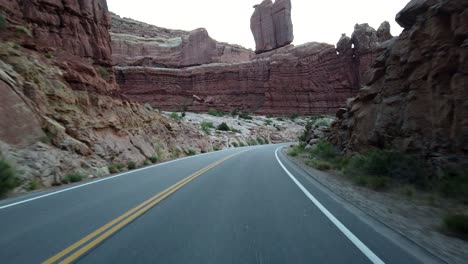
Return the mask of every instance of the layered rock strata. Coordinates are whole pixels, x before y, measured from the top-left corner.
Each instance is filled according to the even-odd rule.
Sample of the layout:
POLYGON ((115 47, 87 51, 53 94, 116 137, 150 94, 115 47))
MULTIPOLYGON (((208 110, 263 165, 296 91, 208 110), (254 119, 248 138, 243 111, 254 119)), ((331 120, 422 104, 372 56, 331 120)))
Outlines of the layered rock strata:
POLYGON ((404 151, 421 153, 432 159, 454 155, 452 161, 468 159, 468 2, 463 0, 436 0, 426 1, 412 0, 397 16, 397 22, 405 29, 400 36, 389 41, 383 47, 357 96, 349 102, 348 107, 339 111, 339 121, 334 125, 335 130, 332 136, 334 142, 349 150, 359 150, 371 147, 392 146, 404 151))
POLYGON ((213 63, 234 63, 238 62, 249 61, 253 54, 253 52, 240 46, 218 42, 211 38, 205 29, 197 29, 190 32, 179 30, 172 30, 158 27, 112 14, 112 26, 111 30, 112 44, 112 56, 114 63, 120 66, 138 66, 155 67, 178 68, 213 63))

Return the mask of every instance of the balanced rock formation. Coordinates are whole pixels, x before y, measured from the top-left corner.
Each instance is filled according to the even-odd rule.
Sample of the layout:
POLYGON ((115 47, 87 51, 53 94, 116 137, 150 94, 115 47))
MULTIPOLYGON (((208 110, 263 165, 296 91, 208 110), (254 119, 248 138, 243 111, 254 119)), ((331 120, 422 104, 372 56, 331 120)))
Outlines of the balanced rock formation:
POLYGON ((274 4, 271 0, 264 0, 261 4, 254 6, 255 10, 251 18, 251 28, 256 45, 256 53, 260 53, 276 49, 291 44, 294 38, 293 31, 293 26, 291 18, 291 0, 276 0, 274 4))
POLYGON ((334 126, 333 141, 347 150, 360 150, 372 147, 392 146, 404 151, 421 153, 432 160, 442 156, 453 156, 452 161, 468 160, 468 2, 464 0, 434 0, 428 1, 412 0, 397 16, 397 21, 404 29, 401 35, 387 42, 381 47, 382 51, 378 55, 366 81, 356 97, 350 101, 348 107, 340 111, 339 120, 334 126))
POLYGON ((112 44, 112 54, 113 62, 119 66, 140 66, 155 67, 178 68, 213 63, 230 63, 246 61, 250 60, 253 52, 240 46, 223 43, 213 40, 205 29, 197 29, 190 32, 179 30, 173 30, 158 27, 112 14, 112 26, 111 30, 112 44))

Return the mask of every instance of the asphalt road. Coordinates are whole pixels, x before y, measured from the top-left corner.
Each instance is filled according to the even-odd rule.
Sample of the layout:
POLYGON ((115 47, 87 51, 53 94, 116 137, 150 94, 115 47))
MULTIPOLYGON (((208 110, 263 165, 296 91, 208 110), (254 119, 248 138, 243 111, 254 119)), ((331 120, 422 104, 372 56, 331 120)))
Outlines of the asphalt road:
POLYGON ((95 263, 400 263, 426 263, 436 261, 423 250, 339 199, 290 162, 278 149, 281 145, 262 146, 241 148, 204 154, 174 161, 103 179, 27 195, 0 202, 0 263, 56 263, 62 262, 95 263))

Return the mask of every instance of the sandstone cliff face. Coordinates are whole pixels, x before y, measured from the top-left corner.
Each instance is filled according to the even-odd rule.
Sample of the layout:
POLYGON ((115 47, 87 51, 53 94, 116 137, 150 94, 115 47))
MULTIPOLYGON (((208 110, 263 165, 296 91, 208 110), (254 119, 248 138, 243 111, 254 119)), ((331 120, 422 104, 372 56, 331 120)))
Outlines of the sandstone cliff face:
POLYGON ((122 18, 113 14, 111 31, 112 41, 112 56, 114 63, 120 66, 136 66, 157 67, 178 68, 211 63, 232 63, 245 61, 249 61, 254 52, 240 46, 223 43, 213 40, 205 29, 197 29, 190 32, 178 30, 165 29, 126 18, 122 18))
POLYGON ((40 0, 23 1, 13 0, 0 0, 0 6, 12 26, 16 25, 21 26, 2 33, 4 39, 12 39, 24 46, 36 51, 48 54, 57 58, 56 65, 65 70, 65 79, 70 82, 73 88, 81 90, 93 90, 102 93, 113 93, 118 89, 111 73, 107 79, 100 78, 98 72, 99 68, 106 69, 107 72, 112 73, 111 49, 108 31, 110 24, 110 19, 107 8, 106 0, 86 0, 82 1, 40 0))
POLYGON ((276 0, 274 4, 271 0, 264 0, 261 4, 254 6, 255 10, 251 18, 251 28, 256 45, 256 53, 260 53, 273 50, 290 44, 294 40, 292 19, 291 18, 291 0, 276 0))
POLYGON ((233 64, 212 64, 184 69, 173 69, 134 67, 116 67, 117 80, 124 94, 129 98, 142 102, 149 102, 156 108, 180 111, 184 109, 191 111, 206 111, 211 108, 225 111, 240 110, 264 114, 307 114, 330 113, 344 104, 346 98, 354 95, 358 85, 355 81, 352 71, 352 58, 344 59, 337 55, 334 46, 320 43, 310 43, 305 45, 296 47, 286 47, 248 62, 233 64))
POLYGON ((351 100, 347 108, 339 112, 340 119, 335 125, 335 130, 332 136, 334 142, 349 150, 359 150, 373 146, 378 147, 391 146, 407 151, 423 153, 429 158, 437 158, 442 155, 455 155, 459 159, 466 160, 468 151, 468 2, 463 0, 430 0, 426 1, 412 0, 397 16, 397 22, 405 29, 400 36, 386 43, 377 57, 365 83, 355 98, 351 100))

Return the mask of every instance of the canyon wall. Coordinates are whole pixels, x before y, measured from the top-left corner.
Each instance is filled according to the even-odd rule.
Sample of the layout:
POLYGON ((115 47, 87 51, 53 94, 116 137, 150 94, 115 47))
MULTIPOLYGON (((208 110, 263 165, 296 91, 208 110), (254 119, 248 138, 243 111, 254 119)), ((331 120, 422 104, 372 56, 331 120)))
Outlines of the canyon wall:
POLYGON ((334 125, 334 131, 331 137, 332 141, 349 151, 358 150, 374 147, 393 147, 403 151, 420 153, 437 163, 442 157, 456 163, 468 160, 468 2, 463 0, 431 0, 423 1, 413 0, 397 15, 396 20, 405 29, 400 36, 389 41, 380 47, 381 51, 356 97, 351 100, 347 107, 338 112, 339 121, 334 125))
MULTIPOLYGON (((333 45, 321 43, 309 43, 295 47, 290 45, 267 52, 250 56, 249 60, 239 59, 239 63, 232 60, 222 63, 209 63, 192 67, 182 67, 167 62, 177 57, 178 48, 171 50, 154 50, 154 55, 150 54, 144 59, 152 63, 148 64, 129 53, 119 52, 113 58, 117 58, 116 77, 122 93, 128 98, 150 104, 156 109, 183 111, 206 111, 211 108, 226 111, 240 110, 262 114, 276 114, 281 115, 300 114, 307 115, 314 114, 333 113, 340 107, 345 105, 346 99, 355 95, 368 68, 374 61, 377 48, 380 43, 375 30, 366 24, 356 25, 352 38, 343 36, 336 49, 333 45)), ((132 29, 144 40, 152 41, 146 24, 141 24, 142 30, 138 30, 138 23, 134 22, 132 29)), ((131 30, 122 30, 117 23, 111 31, 130 33, 131 30)), ((168 35, 169 39, 161 39, 167 42, 174 41, 174 37, 178 33, 168 35)), ((113 46, 121 46, 120 40, 113 37, 113 46)), ((202 48, 207 45, 198 43, 202 48)))

